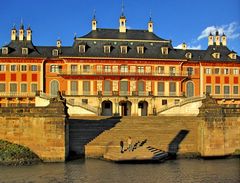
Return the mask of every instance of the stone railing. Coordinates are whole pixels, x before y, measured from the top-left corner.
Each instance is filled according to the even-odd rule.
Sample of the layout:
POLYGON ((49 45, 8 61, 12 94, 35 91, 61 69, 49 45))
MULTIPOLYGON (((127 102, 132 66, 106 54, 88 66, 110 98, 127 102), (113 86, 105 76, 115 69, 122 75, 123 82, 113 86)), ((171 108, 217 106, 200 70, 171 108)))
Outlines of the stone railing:
POLYGON ((69 70, 61 70, 60 72, 59 70, 59 75, 95 75, 97 76, 102 75, 106 76, 104 75, 114 76, 118 75, 123 76, 182 76, 186 77, 188 76, 188 72, 183 71, 181 72, 167 72, 169 73, 163 72, 161 73, 153 71, 151 72, 134 72, 128 71, 124 72, 118 71, 115 72, 111 71, 107 72, 101 71, 96 71, 92 70, 86 71, 85 72, 80 70, 75 71, 69 70))
POLYGON ((183 100, 178 103, 173 104, 169 105, 166 105, 157 112, 160 113, 164 111, 168 110, 175 107, 180 107, 187 104, 194 102, 200 101, 206 98, 206 96, 204 95, 200 96, 196 96, 187 98, 183 100))

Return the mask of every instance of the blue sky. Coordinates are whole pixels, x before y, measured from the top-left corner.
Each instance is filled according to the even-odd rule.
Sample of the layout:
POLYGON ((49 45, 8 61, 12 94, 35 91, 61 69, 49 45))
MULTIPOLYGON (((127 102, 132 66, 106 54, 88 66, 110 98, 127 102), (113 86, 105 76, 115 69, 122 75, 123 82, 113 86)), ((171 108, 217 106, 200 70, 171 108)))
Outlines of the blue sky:
MULTIPOLYGON (((201 0, 197 1, 191 0, 124 0, 124 13, 127 18, 127 26, 132 29, 146 29, 149 18, 151 12, 154 23, 154 32, 159 36, 165 39, 171 39, 175 48, 185 41, 190 48, 197 48, 206 49, 207 45, 207 36, 209 32, 218 29, 225 32, 228 37, 228 47, 240 54, 240 0, 201 0)), ((29 24, 33 31, 33 41, 35 45, 56 45, 56 40, 60 38, 65 46, 72 45, 75 32, 79 36, 86 34, 91 30, 91 21, 94 9, 96 9, 96 15, 98 23, 98 27, 105 28, 118 28, 119 24, 118 20, 121 13, 121 8, 122 0, 31 0, 6 0, 1 2, 0 9, 0 45, 2 46, 10 41, 10 30, 15 23, 18 29, 22 18, 26 28, 29 24)))

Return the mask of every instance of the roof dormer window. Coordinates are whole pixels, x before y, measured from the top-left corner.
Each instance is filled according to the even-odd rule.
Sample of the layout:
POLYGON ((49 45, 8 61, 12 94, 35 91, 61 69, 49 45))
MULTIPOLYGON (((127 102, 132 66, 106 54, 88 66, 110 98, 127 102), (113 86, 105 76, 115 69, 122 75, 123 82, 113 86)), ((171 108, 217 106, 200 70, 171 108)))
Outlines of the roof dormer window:
POLYGON ((185 54, 185 56, 187 59, 191 59, 192 57, 192 53, 189 52, 185 54))
POLYGON ((79 53, 85 53, 86 49, 85 51, 86 46, 84 45, 79 45, 79 53))
POLYGON ((104 45, 104 53, 110 53, 111 49, 111 45, 104 45))
POLYGON ((140 54, 144 54, 144 46, 138 46, 137 49, 137 53, 140 54))
POLYGON ((3 47, 2 50, 2 54, 4 55, 8 54, 8 47, 3 47))
POLYGON ((219 59, 220 57, 220 53, 216 52, 211 55, 216 59, 219 59))
POLYGON ((22 55, 28 55, 28 48, 22 48, 22 55))
POLYGON ((236 53, 230 53, 229 56, 231 59, 236 59, 237 57, 236 53))
POLYGON ((59 51, 57 49, 53 49, 55 50, 52 50, 52 55, 54 56, 58 56, 59 55, 59 51))
POLYGON ((164 55, 168 55, 169 50, 168 47, 161 47, 162 54, 164 55))
POLYGON ((127 46, 120 46, 121 52, 123 54, 127 54, 127 46))

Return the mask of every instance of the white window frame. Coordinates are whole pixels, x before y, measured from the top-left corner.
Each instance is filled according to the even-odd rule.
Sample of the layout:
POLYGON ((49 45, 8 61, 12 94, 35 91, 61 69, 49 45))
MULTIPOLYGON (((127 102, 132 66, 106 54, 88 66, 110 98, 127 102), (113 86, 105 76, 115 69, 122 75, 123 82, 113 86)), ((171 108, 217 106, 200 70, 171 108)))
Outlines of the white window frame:
POLYGON ((35 71, 34 72, 38 71, 38 65, 37 65, 33 64, 35 65, 31 65, 31 71, 35 71))
POLYGON ((111 51, 111 46, 109 45, 104 45, 104 53, 110 53, 111 51))
POLYGON ((144 66, 137 66, 137 72, 140 73, 144 73, 144 66))
POLYGON ((239 69, 235 68, 233 70, 233 75, 239 75, 239 69))
POLYGON ((120 72, 123 73, 127 73, 128 71, 128 65, 121 65, 120 68, 120 72))
POLYGON ((0 66, 0 72, 5 72, 6 70, 6 65, 2 64, 0 66))
POLYGON ((137 46, 137 53, 140 54, 144 54, 144 46, 137 46))
POLYGON ((223 73, 223 74, 227 74, 225 75, 229 74, 230 69, 228 68, 224 68, 223 73))
POLYGON ((20 64, 20 68, 22 72, 26 72, 27 70, 27 65, 21 65, 20 64), (25 70, 22 68, 25 66, 25 70))
POLYGON ((206 70, 206 74, 211 74, 212 73, 212 69, 210 68, 206 68, 205 72, 206 70))
POLYGON ((35 93, 38 89, 38 83, 34 82, 31 82, 30 87, 30 89, 31 93, 35 93), (36 86, 36 91, 33 91, 33 87, 31 86, 34 84, 36 84, 37 88, 36 86))
POLYGON ((2 53, 3 55, 7 55, 8 53, 8 47, 3 47, 2 49, 2 53))
POLYGON ((22 55, 28 55, 28 48, 22 48, 22 55))
POLYGON ((0 93, 5 93, 6 91, 6 83, 2 82, 0 84, 3 84, 4 86, 5 91, 4 89, 4 91, 0 91, 0 93))
POLYGON ((84 45, 79 45, 79 53, 85 53, 86 49, 86 46, 84 45))
POLYGON ((121 52, 121 54, 127 54, 128 50, 127 51, 127 46, 120 46, 121 52))
POLYGON ((112 69, 110 65, 104 65, 104 72, 106 73, 111 72, 112 69))
POLYGON ((53 49, 52 52, 53 57, 54 56, 58 56, 59 54, 59 53, 58 49, 53 49))

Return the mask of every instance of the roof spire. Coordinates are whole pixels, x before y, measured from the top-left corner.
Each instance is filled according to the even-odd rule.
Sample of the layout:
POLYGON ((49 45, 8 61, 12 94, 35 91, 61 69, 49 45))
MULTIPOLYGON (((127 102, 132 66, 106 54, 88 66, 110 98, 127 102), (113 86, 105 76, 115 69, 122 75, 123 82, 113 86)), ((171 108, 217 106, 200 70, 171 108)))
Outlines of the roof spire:
POLYGON ((21 17, 20 29, 24 29, 23 20, 21 17))
POLYGON ((124 1, 122 0, 122 7, 121 12, 122 10, 121 16, 124 16, 124 1))
POLYGON ((96 9, 94 9, 93 12, 93 20, 97 19, 96 18, 96 9))
POLYGON ((152 12, 150 8, 150 17, 149 21, 152 21, 152 12))

